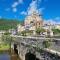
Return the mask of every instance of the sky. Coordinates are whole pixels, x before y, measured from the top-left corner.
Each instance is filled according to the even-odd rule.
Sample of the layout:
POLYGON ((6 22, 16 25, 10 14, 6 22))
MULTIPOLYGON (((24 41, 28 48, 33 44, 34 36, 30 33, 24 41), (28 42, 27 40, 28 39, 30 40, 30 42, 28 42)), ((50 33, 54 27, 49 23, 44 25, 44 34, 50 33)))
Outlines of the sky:
POLYGON ((42 15, 43 19, 48 21, 55 22, 55 23, 58 22, 59 24, 60 20, 60 0, 0 0, 0 18, 16 19, 23 20, 24 20, 26 16, 32 14, 33 11, 35 11, 40 14, 42 15))

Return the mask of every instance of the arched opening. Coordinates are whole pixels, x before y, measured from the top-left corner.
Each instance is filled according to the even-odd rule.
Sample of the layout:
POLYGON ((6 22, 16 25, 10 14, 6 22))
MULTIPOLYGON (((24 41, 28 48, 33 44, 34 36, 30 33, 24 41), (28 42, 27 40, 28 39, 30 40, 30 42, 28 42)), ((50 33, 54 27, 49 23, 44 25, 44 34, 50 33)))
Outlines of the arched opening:
POLYGON ((18 53, 17 44, 14 44, 14 51, 18 56, 18 53))
POLYGON ((39 60, 39 58, 36 58, 36 55, 30 52, 28 52, 27 54, 26 52, 25 59, 26 60, 39 60))
POLYGON ((26 60, 36 60, 36 55, 35 55, 30 52, 28 52, 27 54, 26 52, 25 59, 26 60))
POLYGON ((38 58, 36 58, 36 60, 41 60, 38 58))

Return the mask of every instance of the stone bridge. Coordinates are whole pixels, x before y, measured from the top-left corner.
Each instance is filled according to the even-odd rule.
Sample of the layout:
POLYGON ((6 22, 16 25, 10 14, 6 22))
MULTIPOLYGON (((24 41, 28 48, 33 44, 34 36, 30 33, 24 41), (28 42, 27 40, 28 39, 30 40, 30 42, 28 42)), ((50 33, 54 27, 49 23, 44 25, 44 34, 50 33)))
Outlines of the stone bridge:
MULTIPOLYGON (((56 59, 56 60, 60 60, 60 52, 58 53, 58 52, 56 52, 56 51, 54 52, 54 50, 53 51, 52 50, 50 51, 49 49, 45 49, 43 48, 43 44, 42 44, 44 40, 46 40, 46 39, 50 39, 51 41, 53 41, 53 38, 51 39, 51 38, 45 38, 45 37, 23 37, 23 36, 12 36, 13 39, 11 43, 11 48, 16 51, 16 52, 22 60, 28 60, 28 56, 29 54, 28 53, 31 53, 31 55, 34 55, 36 59, 33 59, 32 57, 30 57, 31 59, 30 60, 55 60, 56 59), (44 49, 44 53, 46 53, 42 56, 39 51, 37 50, 37 48, 41 48, 44 49), (56 56, 56 55, 58 55, 56 56), (52 57, 52 56, 54 56, 52 57), (51 52, 52 51, 52 52, 51 52)), ((55 48, 55 45, 54 44, 56 44, 56 42, 55 41, 58 41, 59 44, 60 40, 59 39, 57 40, 54 38, 54 42, 51 43, 51 47, 50 48, 52 49, 52 48, 54 49, 55 48), (54 48, 53 48, 54 47, 54 48)), ((57 46, 58 48, 59 49, 59 47, 58 46, 60 46, 60 45, 57 46)), ((60 51, 60 50, 59 50, 60 51)))

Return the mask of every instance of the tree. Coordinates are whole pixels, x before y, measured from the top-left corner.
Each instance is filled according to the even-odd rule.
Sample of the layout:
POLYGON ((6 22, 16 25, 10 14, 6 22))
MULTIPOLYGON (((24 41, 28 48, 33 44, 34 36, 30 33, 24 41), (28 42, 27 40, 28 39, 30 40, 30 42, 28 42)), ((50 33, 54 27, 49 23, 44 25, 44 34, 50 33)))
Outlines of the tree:
POLYGON ((5 31, 4 35, 10 35, 12 33, 6 32, 5 31))
POLYGON ((12 40, 12 37, 9 35, 2 35, 2 41, 5 43, 10 44, 12 40))
POLYGON ((3 47, 2 45, 3 48, 4 49, 2 50, 7 49, 11 52, 11 47, 12 37, 9 35, 2 35, 2 37, 1 35, 2 41, 3 45, 2 43, 3 47))
POLYGON ((8 30, 13 28, 14 30, 17 26, 17 24, 21 24, 21 22, 17 20, 9 19, 0 19, 0 30, 8 30))
POLYGON ((60 30, 58 29, 52 29, 52 30, 54 34, 59 34, 60 32, 60 30))
POLYGON ((38 34, 45 32, 45 29, 41 28, 37 28, 36 31, 37 35, 38 34))

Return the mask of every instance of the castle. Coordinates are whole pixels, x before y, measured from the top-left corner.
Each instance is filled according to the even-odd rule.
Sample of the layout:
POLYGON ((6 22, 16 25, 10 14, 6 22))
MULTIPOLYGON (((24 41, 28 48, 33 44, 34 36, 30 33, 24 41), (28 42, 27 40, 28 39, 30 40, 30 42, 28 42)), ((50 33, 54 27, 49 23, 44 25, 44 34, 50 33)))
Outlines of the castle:
POLYGON ((35 12, 31 13, 33 14, 27 16, 24 21, 24 25, 23 26, 19 24, 18 27, 18 32, 27 31, 32 31, 35 35, 35 30, 40 27, 44 26, 44 22, 42 18, 42 16, 35 12))

